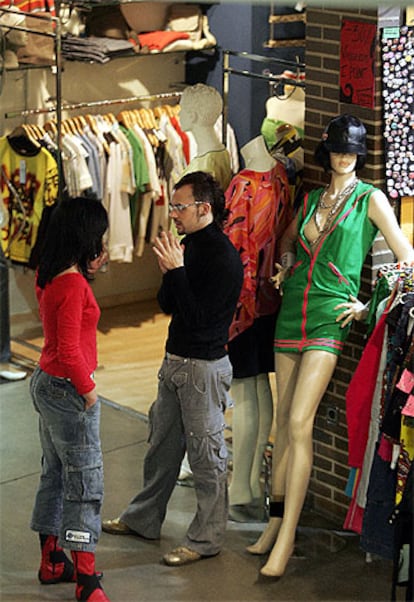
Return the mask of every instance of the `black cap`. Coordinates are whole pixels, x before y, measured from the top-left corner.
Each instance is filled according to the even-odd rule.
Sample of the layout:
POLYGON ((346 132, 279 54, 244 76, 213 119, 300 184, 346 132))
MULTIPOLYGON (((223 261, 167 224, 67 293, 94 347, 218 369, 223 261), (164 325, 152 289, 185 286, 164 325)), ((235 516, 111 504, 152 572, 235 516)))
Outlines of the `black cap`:
POLYGON ((366 141, 366 129, 362 122, 354 116, 345 114, 332 119, 327 126, 322 136, 322 143, 328 152, 341 153, 353 153, 365 156, 367 152, 366 141))

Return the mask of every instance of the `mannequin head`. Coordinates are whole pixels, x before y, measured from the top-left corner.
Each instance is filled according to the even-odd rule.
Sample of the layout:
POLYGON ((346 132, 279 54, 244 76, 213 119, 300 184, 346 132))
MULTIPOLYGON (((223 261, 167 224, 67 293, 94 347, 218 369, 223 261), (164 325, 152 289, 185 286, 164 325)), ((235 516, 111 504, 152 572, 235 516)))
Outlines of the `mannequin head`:
POLYGON ((28 32, 11 29, 11 27, 18 26, 25 26, 26 22, 24 16, 17 7, 12 7, 13 12, 0 12, 0 26, 5 39, 6 48, 4 66, 9 67, 18 67, 18 61, 16 53, 17 49, 27 45, 28 39, 28 32))
POLYGON ((181 126, 184 131, 192 130, 196 126, 204 126, 213 127, 222 111, 223 105, 222 97, 214 87, 199 83, 184 89, 180 102, 180 120, 181 126))
POLYGON ((333 118, 327 125, 315 150, 315 161, 324 168, 327 172, 331 170, 330 159, 330 153, 349 154, 357 154, 356 169, 362 168, 365 164, 367 152, 366 141, 366 130, 364 125, 356 116, 345 114, 333 118))

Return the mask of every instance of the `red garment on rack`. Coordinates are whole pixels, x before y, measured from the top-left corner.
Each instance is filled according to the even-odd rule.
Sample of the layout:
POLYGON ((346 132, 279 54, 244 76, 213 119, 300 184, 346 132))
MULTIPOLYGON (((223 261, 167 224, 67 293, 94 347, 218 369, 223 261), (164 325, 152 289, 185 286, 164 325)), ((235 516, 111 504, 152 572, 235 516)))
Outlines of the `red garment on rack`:
POLYGON ((346 415, 348 427, 348 461, 350 466, 358 468, 362 467, 368 436, 372 402, 375 389, 385 332, 387 311, 385 310, 381 316, 368 341, 346 393, 346 415))
POLYGON ((183 131, 179 123, 178 119, 174 116, 170 117, 170 121, 176 131, 182 140, 183 150, 184 155, 187 165, 190 163, 190 146, 189 139, 187 133, 183 131))

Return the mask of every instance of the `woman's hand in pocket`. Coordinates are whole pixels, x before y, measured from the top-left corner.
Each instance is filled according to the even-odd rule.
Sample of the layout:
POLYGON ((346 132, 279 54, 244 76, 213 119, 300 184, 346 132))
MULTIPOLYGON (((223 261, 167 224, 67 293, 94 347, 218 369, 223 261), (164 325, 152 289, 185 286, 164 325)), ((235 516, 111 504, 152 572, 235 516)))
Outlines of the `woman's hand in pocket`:
POLYGON ((98 398, 97 392, 96 391, 96 387, 89 392, 83 395, 83 397, 85 401, 85 410, 87 410, 93 406, 96 402, 98 398))

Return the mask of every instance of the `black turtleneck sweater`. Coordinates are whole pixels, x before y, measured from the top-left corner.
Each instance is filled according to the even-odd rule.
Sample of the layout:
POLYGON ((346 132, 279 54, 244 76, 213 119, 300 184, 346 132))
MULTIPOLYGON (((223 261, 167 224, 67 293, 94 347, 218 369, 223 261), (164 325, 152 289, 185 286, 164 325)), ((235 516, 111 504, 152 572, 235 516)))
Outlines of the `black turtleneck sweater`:
POLYGON ((181 356, 207 360, 219 359, 227 354, 228 332, 240 293, 243 280, 243 268, 239 254, 228 238, 214 222, 200 230, 185 237, 181 243, 185 245, 184 258, 184 266, 171 270, 164 274, 162 284, 158 294, 158 301, 164 313, 172 315, 165 351, 181 356))

